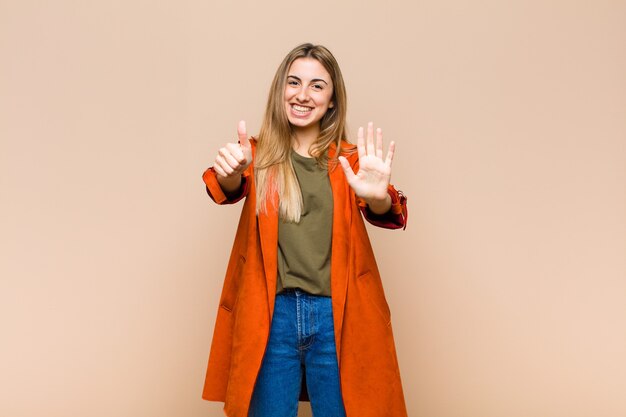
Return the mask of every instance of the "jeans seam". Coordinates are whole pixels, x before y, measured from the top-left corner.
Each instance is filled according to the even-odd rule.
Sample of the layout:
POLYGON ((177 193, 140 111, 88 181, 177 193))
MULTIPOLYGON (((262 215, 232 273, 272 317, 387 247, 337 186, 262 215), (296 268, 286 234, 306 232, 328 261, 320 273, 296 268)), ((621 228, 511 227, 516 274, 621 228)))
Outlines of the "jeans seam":
POLYGON ((300 298, 297 294, 296 297, 296 314, 298 337, 298 345, 299 347, 302 336, 301 312, 300 299, 300 298))
POLYGON ((299 333, 298 331, 298 348, 301 353, 301 359, 305 359, 302 356, 306 350, 307 350, 312 346, 315 341, 315 332, 313 328, 313 324, 310 318, 312 314, 314 304, 314 301, 310 295, 302 293, 302 295, 297 297, 297 316, 299 333), (301 302, 303 303, 306 301, 309 311, 308 318, 306 318, 301 308, 301 302), (308 333, 305 337, 304 332, 305 334, 308 326, 308 333))

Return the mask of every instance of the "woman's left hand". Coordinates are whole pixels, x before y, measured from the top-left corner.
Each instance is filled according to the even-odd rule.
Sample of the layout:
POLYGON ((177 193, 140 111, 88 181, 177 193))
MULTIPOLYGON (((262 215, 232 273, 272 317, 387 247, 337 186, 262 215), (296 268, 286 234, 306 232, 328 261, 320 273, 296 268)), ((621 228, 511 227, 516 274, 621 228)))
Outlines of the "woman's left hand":
POLYGON ((389 145, 388 151, 385 159, 383 161, 383 145, 382 130, 378 128, 376 134, 376 143, 374 143, 374 132, 373 123, 369 122, 367 129, 367 141, 364 140, 362 127, 358 129, 357 146, 359 161, 359 170, 355 175, 346 158, 342 156, 338 157, 349 184, 354 191, 357 197, 364 199, 372 211, 381 215, 390 209, 391 204, 391 200, 387 191, 391 175, 391 166, 395 148, 395 143, 392 141, 389 145))

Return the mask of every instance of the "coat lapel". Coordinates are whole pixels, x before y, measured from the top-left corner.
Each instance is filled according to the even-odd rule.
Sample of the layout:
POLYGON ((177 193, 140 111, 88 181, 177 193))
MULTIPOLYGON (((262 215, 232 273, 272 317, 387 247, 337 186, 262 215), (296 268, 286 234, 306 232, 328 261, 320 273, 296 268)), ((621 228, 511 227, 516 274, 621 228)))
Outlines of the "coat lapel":
MULTIPOLYGON (((277 272, 278 230, 278 197, 276 191, 268 197, 270 202, 267 212, 258 214, 257 219, 257 226, 261 249, 264 273, 266 283, 269 317, 270 324, 272 319, 275 300, 277 272)), ((249 196, 253 197, 253 206, 250 210, 256 210, 256 183, 253 175, 250 176, 251 185, 249 196)), ((257 140, 252 141, 252 147, 253 161, 256 155, 257 140)), ((250 172, 254 172, 253 167, 250 172)))
MULTIPOLYGON (((347 294, 348 278, 352 272, 351 253, 352 248, 350 236, 352 221, 352 209, 350 189, 341 166, 338 163, 328 170, 333 196, 333 215, 331 261, 331 290, 337 358, 340 362, 341 338, 345 304, 347 294)), ((333 156, 336 147, 332 144, 329 154, 333 156)))

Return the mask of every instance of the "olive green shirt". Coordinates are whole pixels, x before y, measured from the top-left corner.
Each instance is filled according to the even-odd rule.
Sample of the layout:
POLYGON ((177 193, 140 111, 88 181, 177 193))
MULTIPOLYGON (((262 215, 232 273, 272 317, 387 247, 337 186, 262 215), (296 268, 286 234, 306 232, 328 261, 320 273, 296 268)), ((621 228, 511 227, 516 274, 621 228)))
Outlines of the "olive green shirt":
POLYGON ((298 288, 312 294, 330 296, 331 292, 330 279, 332 223, 333 211, 333 198, 327 169, 318 166, 315 158, 307 158, 292 151, 292 162, 301 190, 303 202, 303 210, 299 223, 286 222, 279 218, 278 233, 278 268, 277 293, 287 288, 298 288))

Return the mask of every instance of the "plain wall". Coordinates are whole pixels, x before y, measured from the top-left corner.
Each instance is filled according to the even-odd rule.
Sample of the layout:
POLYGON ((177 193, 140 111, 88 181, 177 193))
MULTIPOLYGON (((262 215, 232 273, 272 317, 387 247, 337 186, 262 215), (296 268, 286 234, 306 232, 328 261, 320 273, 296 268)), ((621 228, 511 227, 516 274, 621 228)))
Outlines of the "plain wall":
POLYGON ((406 232, 369 229, 389 300, 409 415, 413 417, 611 417, 626 416, 626 3, 622 1, 319 1, 314 3, 177 1, 0 1, 0 415, 8 417, 61 416, 119 417, 223 416, 222 405, 200 399, 222 279, 241 206, 217 207, 207 197, 201 177, 222 144, 236 139, 236 121, 246 119, 251 134, 258 132, 271 79, 285 53, 305 41, 327 45, 339 60, 348 87, 350 139, 356 140, 356 129, 372 119, 397 146, 392 182, 408 196, 410 216, 406 232))

